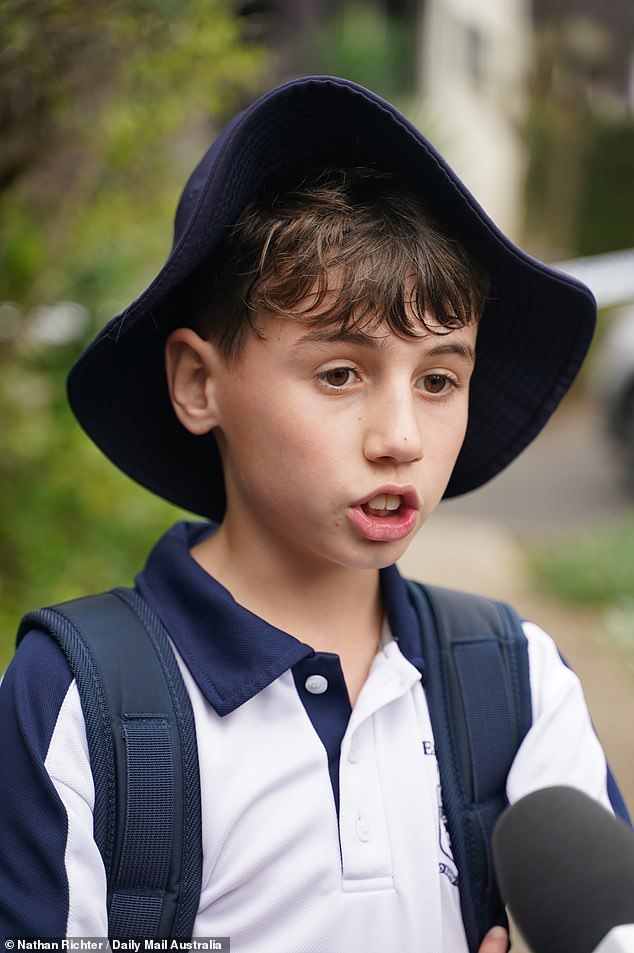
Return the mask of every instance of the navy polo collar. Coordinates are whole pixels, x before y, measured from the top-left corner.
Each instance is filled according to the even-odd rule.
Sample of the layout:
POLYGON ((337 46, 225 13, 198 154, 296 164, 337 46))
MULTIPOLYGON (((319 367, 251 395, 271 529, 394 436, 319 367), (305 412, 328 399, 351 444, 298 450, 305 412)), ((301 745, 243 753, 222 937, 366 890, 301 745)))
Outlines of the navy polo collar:
MULTIPOLYGON (((175 646, 204 695, 219 715, 228 714, 255 695, 300 661, 316 654, 311 647, 268 623, 236 602, 229 591, 208 574, 191 556, 190 549, 216 529, 214 524, 181 522, 172 527, 158 542, 149 555, 145 568, 136 578, 137 588, 165 625, 175 646)), ((395 565, 380 572, 385 609, 392 633, 405 657, 413 662, 421 654, 415 614, 407 596, 406 586, 395 565)))

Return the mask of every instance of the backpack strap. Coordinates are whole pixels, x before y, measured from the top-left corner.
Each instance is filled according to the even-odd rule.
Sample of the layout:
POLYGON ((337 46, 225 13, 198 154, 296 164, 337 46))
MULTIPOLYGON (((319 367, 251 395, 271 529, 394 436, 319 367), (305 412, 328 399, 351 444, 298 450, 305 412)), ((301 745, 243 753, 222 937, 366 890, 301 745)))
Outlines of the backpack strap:
POLYGON ((532 721, 527 641, 519 618, 511 606, 470 594, 409 582, 409 593, 420 622, 424 668, 423 680, 436 744, 444 808, 454 857, 459 871, 460 902, 469 949, 475 953, 485 933, 495 923, 507 924, 505 913, 495 880, 490 839, 495 820, 507 804, 506 781, 513 759, 532 721))
POLYGON ((95 790, 94 837, 103 859, 107 878, 109 937, 116 938, 191 937, 200 896, 202 864, 200 787, 195 727, 191 704, 163 624, 136 591, 121 588, 30 613, 23 619, 18 632, 18 642, 32 628, 47 632, 60 644, 75 678, 84 715, 95 790))

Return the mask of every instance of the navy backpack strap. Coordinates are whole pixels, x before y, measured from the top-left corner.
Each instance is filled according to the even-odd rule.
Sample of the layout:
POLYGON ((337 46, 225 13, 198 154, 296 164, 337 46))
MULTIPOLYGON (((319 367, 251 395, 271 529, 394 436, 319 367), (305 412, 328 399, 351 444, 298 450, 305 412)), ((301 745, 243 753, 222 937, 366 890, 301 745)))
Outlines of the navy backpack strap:
POLYGON ((75 678, 83 709, 95 789, 94 836, 104 861, 108 885, 109 937, 118 938, 191 937, 200 895, 202 863, 200 789, 196 735, 191 704, 163 624, 135 590, 119 589, 30 613, 21 623, 17 641, 33 628, 47 632, 59 642, 75 678))
POLYGON ((424 684, 436 744, 445 813, 454 857, 458 868, 461 907, 469 948, 475 953, 490 925, 507 922, 495 881, 491 849, 491 834, 496 818, 506 805, 506 779, 516 752, 532 722, 527 642, 519 617, 510 606, 475 595, 409 582, 410 597, 419 618, 425 669, 424 684))

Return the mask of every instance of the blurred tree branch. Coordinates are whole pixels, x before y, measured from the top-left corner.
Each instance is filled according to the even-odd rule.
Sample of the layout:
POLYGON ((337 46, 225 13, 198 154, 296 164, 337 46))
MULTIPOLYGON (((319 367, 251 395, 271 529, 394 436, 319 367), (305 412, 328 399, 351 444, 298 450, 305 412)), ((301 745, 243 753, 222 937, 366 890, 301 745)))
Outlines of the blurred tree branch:
POLYGON ((42 0, 7 0, 0 9, 0 133, 4 145, 0 158, 0 191, 6 191, 23 174, 50 159, 52 148, 59 147, 66 139, 63 119, 71 104, 83 112, 88 107, 94 108, 96 99, 102 104, 111 92, 118 64, 125 51, 113 44, 112 19, 121 10, 122 4, 115 0, 80 5, 72 2, 46 2, 42 0))
POLYGON ((262 48, 244 38, 244 23, 234 12, 229 0, 39 0, 6 0, 0 9, 0 134, 3 146, 0 162, 0 205, 5 243, 0 260, 1 293, 28 306, 54 296, 78 294, 93 309, 111 281, 98 281, 96 262, 108 250, 101 267, 103 276, 113 262, 111 239, 143 221, 147 227, 128 264, 135 270, 151 259, 158 246, 148 235, 157 216, 171 216, 179 184, 212 132, 210 127, 238 108, 254 91, 267 58, 262 48))

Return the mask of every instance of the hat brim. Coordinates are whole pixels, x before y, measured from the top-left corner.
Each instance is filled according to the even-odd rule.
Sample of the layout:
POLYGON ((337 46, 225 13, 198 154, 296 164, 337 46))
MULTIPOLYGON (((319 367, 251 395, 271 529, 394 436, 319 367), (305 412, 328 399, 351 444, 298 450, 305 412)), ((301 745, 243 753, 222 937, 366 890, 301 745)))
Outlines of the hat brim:
POLYGON ((467 434, 445 495, 451 497, 473 490, 495 476, 521 452, 543 427, 574 379, 590 345, 596 317, 595 300, 587 287, 527 256, 502 234, 427 140, 394 107, 355 83, 331 77, 304 77, 269 92, 233 120, 216 141, 190 178, 177 218, 179 238, 162 270, 141 296, 104 328, 75 364, 68 378, 68 395, 73 410, 88 435, 116 465, 140 484, 187 510, 217 520, 223 517, 225 502, 221 464, 214 437, 190 435, 177 420, 168 396, 164 366, 164 341, 169 329, 187 322, 188 315, 179 313, 178 291, 184 281, 218 244, 227 229, 268 178, 282 178, 303 167, 369 165, 401 175, 454 237, 472 251, 491 277, 491 292, 481 320, 467 434))

